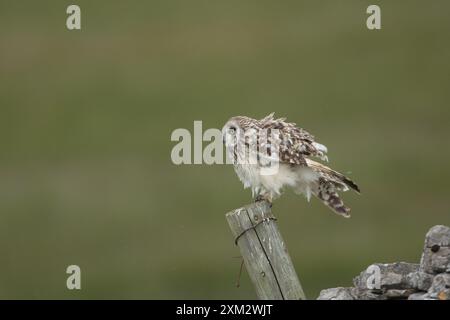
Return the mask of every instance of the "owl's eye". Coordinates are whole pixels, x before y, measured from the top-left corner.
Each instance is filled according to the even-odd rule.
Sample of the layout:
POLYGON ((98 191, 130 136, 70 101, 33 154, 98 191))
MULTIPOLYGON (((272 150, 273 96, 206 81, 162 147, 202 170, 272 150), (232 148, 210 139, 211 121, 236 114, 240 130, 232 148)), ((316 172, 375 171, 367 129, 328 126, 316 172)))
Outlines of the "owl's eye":
POLYGON ((236 127, 232 126, 228 128, 228 130, 230 134, 234 134, 236 131, 236 127))

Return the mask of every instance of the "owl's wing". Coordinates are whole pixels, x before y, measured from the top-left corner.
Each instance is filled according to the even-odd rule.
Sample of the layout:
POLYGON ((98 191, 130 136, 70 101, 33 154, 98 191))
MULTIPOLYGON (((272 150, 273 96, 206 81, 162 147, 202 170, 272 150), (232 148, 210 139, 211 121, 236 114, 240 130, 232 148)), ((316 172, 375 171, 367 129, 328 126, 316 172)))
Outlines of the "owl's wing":
POLYGON ((262 119, 261 119, 260 123, 263 129, 274 129, 278 130, 278 137, 276 140, 269 134, 268 142, 274 145, 278 149, 280 162, 288 163, 294 165, 299 165, 306 166, 306 162, 305 157, 314 156, 326 161, 328 160, 326 154, 328 149, 323 145, 315 142, 314 136, 305 130, 296 126, 296 124, 287 122, 285 118, 274 119, 273 113, 262 119))

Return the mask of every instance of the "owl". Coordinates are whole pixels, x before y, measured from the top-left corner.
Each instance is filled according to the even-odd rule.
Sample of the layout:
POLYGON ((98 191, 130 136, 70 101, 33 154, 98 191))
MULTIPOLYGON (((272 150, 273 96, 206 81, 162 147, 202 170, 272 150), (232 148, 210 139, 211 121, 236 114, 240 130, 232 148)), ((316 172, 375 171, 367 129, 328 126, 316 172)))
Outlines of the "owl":
POLYGON ((236 173, 246 189, 250 187, 255 201, 267 201, 271 204, 274 199, 280 196, 285 186, 293 189, 295 193, 305 195, 308 200, 314 196, 336 213, 344 217, 350 217, 350 208, 345 206, 338 193, 351 189, 360 194, 360 189, 354 182, 344 175, 312 159, 317 158, 323 161, 328 161, 327 155, 327 148, 322 144, 315 142, 314 136, 294 123, 287 122, 285 118, 275 119, 273 113, 259 120, 244 116, 238 116, 230 118, 221 131, 227 156, 233 165, 236 173))

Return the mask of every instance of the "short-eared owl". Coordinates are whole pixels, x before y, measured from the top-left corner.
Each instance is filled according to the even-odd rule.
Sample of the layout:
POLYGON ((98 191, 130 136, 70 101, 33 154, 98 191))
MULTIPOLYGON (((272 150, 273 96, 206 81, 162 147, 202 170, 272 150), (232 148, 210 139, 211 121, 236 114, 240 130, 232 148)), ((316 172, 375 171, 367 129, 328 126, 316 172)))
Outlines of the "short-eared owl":
POLYGON ((346 191, 350 188, 359 193, 360 191, 356 184, 344 175, 310 159, 316 157, 327 162, 327 147, 314 141, 314 136, 303 129, 298 127, 293 123, 286 122, 286 118, 274 119, 273 113, 260 120, 258 120, 244 116, 237 116, 230 119, 225 125, 222 131, 228 157, 233 162, 235 170, 245 188, 251 188, 256 201, 261 200, 266 200, 270 202, 281 194, 283 187, 292 187, 296 193, 303 194, 309 199, 313 195, 320 199, 323 203, 337 213, 345 217, 349 217, 350 208, 346 207, 339 196, 338 191, 346 191))

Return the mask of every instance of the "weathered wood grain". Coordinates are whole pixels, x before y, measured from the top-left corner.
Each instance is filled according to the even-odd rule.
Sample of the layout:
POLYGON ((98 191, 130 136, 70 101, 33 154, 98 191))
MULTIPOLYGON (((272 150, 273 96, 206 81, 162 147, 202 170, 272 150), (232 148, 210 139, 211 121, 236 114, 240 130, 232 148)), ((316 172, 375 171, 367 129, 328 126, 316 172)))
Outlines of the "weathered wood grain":
POLYGON ((257 202, 250 205, 232 211, 226 214, 226 218, 228 222, 234 237, 238 239, 237 243, 244 260, 246 267, 259 299, 290 300, 294 300, 305 299, 305 296, 284 242, 278 229, 276 221, 267 202, 257 202))

